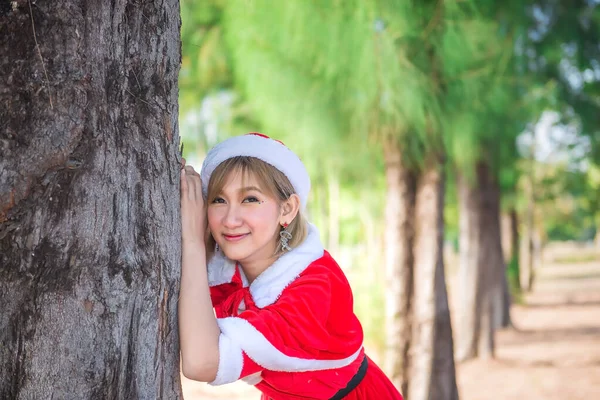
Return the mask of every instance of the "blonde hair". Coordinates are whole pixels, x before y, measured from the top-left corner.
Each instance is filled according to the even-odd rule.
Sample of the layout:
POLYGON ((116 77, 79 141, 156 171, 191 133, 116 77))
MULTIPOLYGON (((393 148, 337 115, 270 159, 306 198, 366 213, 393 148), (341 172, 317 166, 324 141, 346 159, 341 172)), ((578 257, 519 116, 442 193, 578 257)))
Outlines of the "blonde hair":
MULTIPOLYGON (((255 157, 243 156, 237 156, 226 160, 216 167, 211 176, 208 185, 207 204, 210 204, 221 192, 231 174, 235 172, 241 172, 243 180, 250 175, 256 178, 262 190, 268 195, 277 199, 280 205, 291 197, 296 192, 286 175, 273 166, 255 157)), ((299 209, 297 214, 286 229, 293 236, 287 244, 292 248, 294 248, 304 241, 307 235, 307 221, 299 209)), ((209 232, 206 243, 207 256, 210 258, 215 248, 216 242, 209 232)), ((276 255, 281 255, 284 251, 278 242, 276 255)))

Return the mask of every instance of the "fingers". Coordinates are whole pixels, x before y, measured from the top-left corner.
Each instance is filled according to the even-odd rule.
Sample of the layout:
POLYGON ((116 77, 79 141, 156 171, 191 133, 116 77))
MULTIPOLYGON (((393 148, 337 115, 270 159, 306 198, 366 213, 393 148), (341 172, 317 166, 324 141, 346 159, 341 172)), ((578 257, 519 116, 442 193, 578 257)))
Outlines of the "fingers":
POLYGON ((187 191, 187 195, 188 199, 192 201, 201 199, 202 193, 200 176, 194 169, 192 166, 185 166, 184 169, 186 177, 188 190, 187 191))
POLYGON ((201 178, 199 174, 196 174, 197 179, 197 183, 195 187, 197 199, 202 199, 202 187, 201 178))
POLYGON ((194 168, 190 165, 187 165, 182 168, 185 169, 185 172, 188 177, 197 176, 199 179, 200 177, 194 168))
POLYGON ((187 196, 188 190, 189 190, 186 173, 185 169, 182 169, 181 172, 181 177, 180 181, 181 191, 182 196, 187 196))
POLYGON ((189 186, 188 195, 188 199, 193 202, 196 198, 196 192, 195 187, 196 185, 196 181, 194 177, 189 175, 187 171, 186 172, 186 173, 188 181, 188 188, 189 186))
POLYGON ((199 174, 195 171, 193 167, 189 165, 185 165, 185 161, 186 160, 182 159, 181 182, 181 198, 187 200, 194 202, 199 202, 202 204, 204 203, 203 199, 202 190, 201 179, 199 174))

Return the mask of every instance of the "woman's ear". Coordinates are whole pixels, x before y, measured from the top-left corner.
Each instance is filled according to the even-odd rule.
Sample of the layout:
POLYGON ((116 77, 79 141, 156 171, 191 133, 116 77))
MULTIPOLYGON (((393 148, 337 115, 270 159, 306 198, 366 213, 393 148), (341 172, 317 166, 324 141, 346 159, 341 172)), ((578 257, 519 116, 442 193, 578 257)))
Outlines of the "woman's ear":
POLYGON ((300 199, 297 194, 293 194, 285 201, 284 201, 281 208, 280 225, 289 224, 294 220, 298 213, 300 208, 300 199))

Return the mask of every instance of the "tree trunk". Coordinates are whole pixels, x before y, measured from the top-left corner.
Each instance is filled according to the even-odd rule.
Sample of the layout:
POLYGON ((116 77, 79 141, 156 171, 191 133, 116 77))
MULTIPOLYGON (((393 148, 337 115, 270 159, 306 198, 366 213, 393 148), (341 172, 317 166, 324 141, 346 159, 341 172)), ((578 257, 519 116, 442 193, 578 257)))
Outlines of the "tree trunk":
POLYGON ((397 144, 391 141, 385 145, 384 151, 387 187, 385 216, 386 220, 385 245, 387 290, 386 291, 386 333, 385 368, 393 382, 403 393, 407 393, 408 377, 408 352, 410 344, 411 326, 410 312, 412 293, 412 273, 413 257, 412 250, 414 230, 413 224, 415 201, 416 184, 414 174, 403 163, 400 150, 397 144))
POLYGON ((426 168, 419 178, 416 199, 414 254, 414 283, 414 290, 413 307, 410 384, 407 398, 411 400, 457 400, 458 394, 455 373, 452 332, 445 278, 443 255, 444 209, 444 188, 443 165, 436 159, 432 159, 426 164, 426 168))
POLYGON ((510 213, 502 212, 500 217, 501 229, 501 234, 503 255, 505 260, 510 260, 512 252, 512 238, 511 221, 511 217, 510 213))
POLYGON ((179 4, 176 0, 142 2, 81 0, 66 2, 14 1, 0 7, 0 83, 0 149, 0 304, 0 399, 176 399, 181 397, 178 340, 176 322, 180 253, 177 81, 180 63, 179 4))
POLYGON ((471 186, 465 177, 460 178, 459 186, 460 192, 459 196, 461 219, 461 230, 466 230, 461 235, 461 255, 460 280, 462 300, 458 358, 464 360, 478 356, 485 358, 494 356, 494 329, 510 326, 510 293, 508 287, 506 267, 502 250, 502 241, 500 231, 500 189, 489 168, 485 163, 479 163, 476 168, 476 183, 471 186))
POLYGON ((480 163, 479 170, 479 179, 482 199, 481 230, 480 228, 483 250, 480 254, 480 262, 482 270, 487 272, 485 279, 490 279, 489 285, 492 291, 492 296, 493 329, 510 326, 510 294, 508 285, 506 264, 502 248, 500 221, 500 189, 497 182, 488 166, 480 163))
POLYGON ((487 182, 485 171, 478 167, 476 173, 476 183, 471 183, 468 178, 459 174, 458 179, 459 197, 459 218, 460 238, 459 249, 460 255, 459 278, 459 290, 461 294, 459 312, 459 326, 457 339, 457 359, 462 361, 480 356, 485 357, 493 356, 494 348, 494 336, 492 320, 492 283, 494 278, 493 269, 496 263, 492 262, 493 251, 490 240, 490 235, 484 232, 490 228, 484 224, 484 197, 482 193, 487 182), (487 255, 486 250, 492 253, 487 255))
POLYGON ((600 249, 600 212, 597 212, 595 216, 595 228, 596 226, 595 240, 594 238, 595 244, 597 249, 600 249))
POLYGON ((519 236, 518 215, 514 207, 512 207, 507 214, 504 215, 502 221, 502 233, 504 238, 502 244, 504 252, 505 260, 508 260, 507 269, 507 274, 509 287, 513 292, 521 292, 520 278, 519 253, 520 240, 519 236))
POLYGON ((527 205, 525 223, 526 224, 525 229, 526 234, 525 239, 525 258, 525 268, 523 272, 524 277, 523 278, 525 290, 529 292, 532 290, 535 276, 536 243, 535 234, 535 203, 533 183, 533 175, 531 175, 527 178, 525 189, 527 201, 527 205))

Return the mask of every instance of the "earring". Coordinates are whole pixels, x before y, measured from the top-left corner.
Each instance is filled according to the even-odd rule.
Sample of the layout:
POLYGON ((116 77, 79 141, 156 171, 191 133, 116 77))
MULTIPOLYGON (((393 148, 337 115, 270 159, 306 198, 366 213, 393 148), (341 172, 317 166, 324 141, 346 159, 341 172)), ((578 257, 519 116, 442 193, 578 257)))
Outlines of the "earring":
POLYGON ((292 234, 288 231, 287 230, 288 224, 284 222, 283 226, 283 230, 280 231, 280 244, 283 251, 290 251, 293 249, 289 246, 288 242, 292 239, 292 234))

